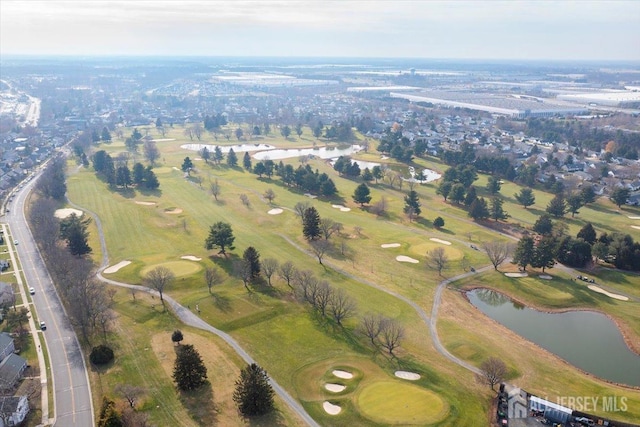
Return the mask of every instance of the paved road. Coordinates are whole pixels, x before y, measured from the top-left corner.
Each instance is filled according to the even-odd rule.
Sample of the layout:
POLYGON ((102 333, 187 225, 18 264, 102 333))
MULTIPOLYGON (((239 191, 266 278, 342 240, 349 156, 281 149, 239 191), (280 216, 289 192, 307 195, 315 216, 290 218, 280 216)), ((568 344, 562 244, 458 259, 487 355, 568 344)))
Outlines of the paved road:
POLYGON ((8 205, 10 212, 6 213, 4 219, 9 225, 13 238, 18 241, 17 250, 28 286, 37 289, 33 299, 38 319, 46 322, 47 330, 41 333, 47 346, 51 368, 50 374, 53 380, 55 416, 49 419, 49 423, 62 427, 86 427, 94 425, 94 414, 87 372, 80 345, 63 307, 27 224, 24 209, 25 199, 35 183, 35 178, 20 189, 8 205))
MULTIPOLYGON (((215 328, 203 320, 191 311, 180 304, 168 295, 163 294, 163 298, 169 305, 172 310, 181 321, 187 325, 211 332, 219 337, 232 347, 237 354, 248 364, 257 363, 230 335, 220 330, 215 328)), ((102 259, 102 264, 96 276, 100 280, 109 284, 150 293, 159 296, 159 293, 147 287, 129 284, 115 281, 102 276, 102 271, 107 267, 109 262, 107 249, 100 219, 96 214, 81 206, 76 205, 69 201, 70 205, 91 214, 97 226, 103 256, 102 259)), ((269 378, 270 383, 277 395, 308 425, 314 427, 321 427, 290 394, 272 378, 269 378)))

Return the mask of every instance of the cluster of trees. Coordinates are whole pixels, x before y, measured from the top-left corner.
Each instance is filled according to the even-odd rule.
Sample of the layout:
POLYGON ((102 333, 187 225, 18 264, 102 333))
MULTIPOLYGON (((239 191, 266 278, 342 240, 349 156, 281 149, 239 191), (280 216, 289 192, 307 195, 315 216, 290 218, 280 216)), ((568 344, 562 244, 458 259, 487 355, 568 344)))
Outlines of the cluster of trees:
POLYGON ((269 179, 275 173, 287 187, 293 187, 301 191, 317 194, 326 197, 334 197, 338 192, 337 187, 331 178, 325 173, 320 173, 316 168, 315 172, 310 165, 299 165, 296 169, 290 164, 285 164, 281 161, 276 165, 272 160, 265 160, 257 163, 253 168, 253 172, 259 176, 266 175, 269 179))
POLYGON ((42 255, 72 322, 78 329, 87 343, 100 331, 105 339, 113 317, 112 307, 113 303, 111 296, 113 290, 109 290, 94 278, 94 266, 91 260, 83 255, 90 252, 91 248, 86 243, 87 234, 86 229, 87 221, 72 217, 63 221, 63 225, 54 215, 58 203, 52 199, 42 195, 33 202, 29 214, 29 220, 34 237, 40 247, 42 255), (57 243, 64 236, 69 241, 67 247, 57 243))
POLYGON ((378 151, 388 154, 392 158, 404 163, 409 163, 413 159, 414 153, 414 148, 410 140, 406 137, 402 135, 402 130, 401 126, 394 126, 394 127, 386 129, 382 138, 378 146, 378 151))
POLYGON ((346 292, 341 289, 334 289, 327 281, 319 280, 309 271, 297 271, 293 274, 291 282, 293 285, 294 293, 299 301, 307 303, 313 308, 314 312, 323 318, 331 318, 337 325, 342 326, 344 321, 348 318, 353 317, 357 311, 357 307, 355 301, 346 292))
POLYGON ((227 120, 225 115, 218 113, 219 114, 206 115, 204 119, 204 128, 208 131, 213 131, 223 126, 227 125, 227 120))
POLYGON ((105 150, 99 150, 92 157, 93 167, 96 173, 104 178, 110 186, 118 186, 126 189, 133 185, 141 189, 153 190, 158 189, 160 184, 151 166, 144 167, 140 162, 134 163, 133 170, 129 169, 128 164, 126 159, 119 159, 115 161, 105 150))
POLYGON ((369 341, 375 349, 384 348, 393 357, 395 357, 393 351, 399 347, 405 333, 402 325, 394 319, 388 318, 379 314, 366 314, 361 320, 359 330, 369 341))
POLYGON ((63 201, 67 190, 65 173, 66 169, 66 163, 64 157, 55 157, 49 164, 36 184, 36 190, 45 197, 59 201, 63 201))

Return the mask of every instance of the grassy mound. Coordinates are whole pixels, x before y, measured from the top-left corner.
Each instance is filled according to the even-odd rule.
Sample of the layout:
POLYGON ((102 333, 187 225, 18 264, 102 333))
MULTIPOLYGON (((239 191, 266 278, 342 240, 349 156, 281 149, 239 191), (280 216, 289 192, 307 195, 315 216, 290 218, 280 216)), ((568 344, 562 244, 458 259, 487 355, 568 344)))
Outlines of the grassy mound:
POLYGON ((163 263, 160 264, 147 266, 142 269, 140 274, 143 278, 147 273, 153 269, 159 266, 163 266, 167 268, 173 272, 176 277, 188 276, 198 272, 201 270, 201 266, 197 263, 186 261, 172 261, 163 263))

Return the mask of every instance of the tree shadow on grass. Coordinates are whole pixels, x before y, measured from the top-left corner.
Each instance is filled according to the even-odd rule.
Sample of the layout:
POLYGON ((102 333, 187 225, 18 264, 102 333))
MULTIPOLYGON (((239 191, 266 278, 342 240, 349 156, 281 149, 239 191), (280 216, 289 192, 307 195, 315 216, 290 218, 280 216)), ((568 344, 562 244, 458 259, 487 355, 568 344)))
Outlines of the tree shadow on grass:
POLYGON ((275 410, 268 414, 260 416, 245 418, 245 420, 249 426, 254 427, 270 427, 274 426, 279 427, 281 426, 284 427, 287 425, 285 419, 280 411, 275 410))
POLYGON ((179 397, 181 402, 193 420, 199 425, 217 425, 217 419, 218 409, 214 401, 213 389, 211 385, 208 381, 206 384, 195 390, 180 392, 179 397))
POLYGON ((223 295, 217 294, 213 294, 214 300, 214 306, 221 311, 227 313, 231 311, 232 311, 231 303, 231 299, 228 297, 223 295))

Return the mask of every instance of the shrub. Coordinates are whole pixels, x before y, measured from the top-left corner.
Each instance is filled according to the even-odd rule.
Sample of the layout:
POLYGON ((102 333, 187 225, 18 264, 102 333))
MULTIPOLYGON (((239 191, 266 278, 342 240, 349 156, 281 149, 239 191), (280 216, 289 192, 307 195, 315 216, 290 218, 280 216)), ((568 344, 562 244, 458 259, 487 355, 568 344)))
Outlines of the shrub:
POLYGON ((110 362, 114 359, 114 354, 113 350, 109 347, 104 345, 93 347, 90 355, 90 362, 96 365, 101 365, 106 364, 110 362))

